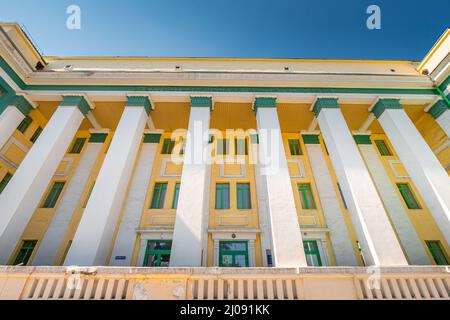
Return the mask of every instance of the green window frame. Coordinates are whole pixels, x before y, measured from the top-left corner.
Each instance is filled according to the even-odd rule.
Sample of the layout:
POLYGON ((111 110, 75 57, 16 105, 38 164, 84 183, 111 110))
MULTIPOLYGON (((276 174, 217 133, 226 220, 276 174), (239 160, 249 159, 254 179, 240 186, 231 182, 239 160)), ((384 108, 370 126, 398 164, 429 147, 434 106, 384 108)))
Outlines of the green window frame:
POLYGON ((219 267, 249 267, 248 246, 248 241, 219 241, 219 267))
POLYGON ((299 139, 288 139, 288 143, 290 152, 291 155, 296 156, 304 154, 302 152, 300 141, 299 139))
POLYGON ((236 187, 237 199, 237 208, 240 209, 251 209, 251 203, 250 184, 248 183, 237 183, 236 187))
POLYGON ((434 260, 437 265, 449 265, 449 259, 441 245, 440 241, 436 240, 427 240, 429 241, 425 241, 428 248, 434 260))
POLYGON ((76 138, 69 152, 71 154, 80 154, 82 150, 87 139, 85 138, 76 138))
POLYGON ((153 192, 153 194, 150 208, 153 209, 161 209, 164 207, 164 203, 167 189, 167 183, 156 183, 153 192))
POLYGON ((247 140, 246 138, 238 139, 236 137, 235 142, 235 155, 248 155, 248 147, 247 140))
POLYGON ((316 204, 310 183, 301 183, 297 185, 298 189, 298 190, 302 207, 304 209, 317 209, 316 204))
POLYGON ((376 146, 382 156, 393 156, 393 154, 389 147, 388 146, 385 140, 374 140, 376 146))
POLYGON ((406 205, 407 205, 408 209, 422 209, 413 192, 411 188, 408 183, 397 183, 397 186, 406 205))
POLYGON ((17 130, 24 134, 29 127, 32 122, 33 121, 31 117, 27 116, 21 121, 21 122, 17 128, 17 130))
POLYGON ((172 207, 173 209, 177 209, 178 202, 179 196, 180 187, 180 183, 176 183, 175 186, 174 190, 174 194, 173 198, 172 207))
POLYGON ((218 209, 229 209, 230 207, 230 187, 229 183, 216 183, 215 204, 215 208, 218 209))
POLYGON ((59 197, 64 187, 65 183, 66 182, 54 182, 54 183, 46 198, 42 207, 43 208, 54 208, 59 197))
POLYGON ((43 130, 40 126, 35 130, 35 131, 30 139, 31 142, 34 143, 35 143, 37 139, 38 139, 41 134, 43 130))
POLYGON ((317 240, 304 240, 303 243, 304 250, 308 266, 322 266, 322 262, 318 245, 317 240))
POLYGON ((229 143, 228 139, 217 139, 216 152, 217 155, 228 155, 229 153, 229 143))
POLYGON ((167 267, 169 266, 171 250, 172 242, 171 240, 148 240, 147 242, 146 249, 144 257, 143 266, 146 267, 167 267))
POLYGON ((32 254, 37 243, 37 240, 23 240, 22 243, 21 247, 18 252, 14 260, 13 265, 18 265, 20 264, 27 265, 28 262, 32 254))
POLYGON ((0 182, 0 195, 6 187, 7 185, 11 179, 12 178, 12 174, 8 172, 7 172, 3 178, 0 182))
POLYGON ((173 149, 175 145, 175 141, 171 139, 165 139, 164 138, 163 143, 161 154, 172 154, 173 149))

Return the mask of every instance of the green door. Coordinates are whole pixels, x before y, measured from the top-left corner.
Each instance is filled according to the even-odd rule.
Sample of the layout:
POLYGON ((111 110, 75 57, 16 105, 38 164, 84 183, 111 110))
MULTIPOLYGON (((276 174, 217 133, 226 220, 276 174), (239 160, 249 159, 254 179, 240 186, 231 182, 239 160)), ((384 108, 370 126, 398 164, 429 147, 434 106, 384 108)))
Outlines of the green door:
POLYGON ((169 267, 171 249, 172 241, 170 240, 148 240, 145 254, 144 259, 143 266, 154 267, 169 267))
POLYGON ((249 267, 248 256, 248 245, 247 241, 220 241, 219 248, 219 267, 249 267))

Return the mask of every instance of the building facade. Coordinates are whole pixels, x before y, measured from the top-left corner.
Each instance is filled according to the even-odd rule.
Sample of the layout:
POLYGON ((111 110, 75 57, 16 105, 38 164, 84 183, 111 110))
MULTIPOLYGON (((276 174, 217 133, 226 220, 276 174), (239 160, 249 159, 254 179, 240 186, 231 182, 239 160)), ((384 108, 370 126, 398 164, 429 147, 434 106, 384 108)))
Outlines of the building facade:
POLYGON ((313 266, 370 266, 391 267, 449 265, 450 243, 450 76, 450 31, 445 32, 422 62, 390 61, 194 58, 83 58, 41 57, 18 25, 2 24, 0 39, 0 264, 38 266, 203 267, 262 267, 295 268, 313 266))

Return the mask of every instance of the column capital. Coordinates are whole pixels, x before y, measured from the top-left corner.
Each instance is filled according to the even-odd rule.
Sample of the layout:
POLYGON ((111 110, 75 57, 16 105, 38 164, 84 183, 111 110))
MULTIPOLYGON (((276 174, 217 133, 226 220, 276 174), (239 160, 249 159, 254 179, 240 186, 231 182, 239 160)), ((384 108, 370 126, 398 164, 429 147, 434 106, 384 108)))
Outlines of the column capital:
POLYGON ((354 141, 355 139, 356 144, 361 145, 368 145, 372 144, 372 142, 369 134, 355 134, 354 136, 353 134, 354 141))
POLYGON ((325 108, 329 109, 330 108, 335 108, 339 109, 340 107, 338 102, 338 98, 332 97, 325 97, 321 98, 317 98, 317 99, 312 107, 312 110, 316 118, 318 117, 321 110, 321 109, 325 108))
POLYGON ((143 143, 159 143, 162 135, 161 133, 144 133, 143 143))
POLYGON ((202 107, 209 108, 211 112, 213 109, 213 101, 212 96, 190 96, 190 106, 193 107, 202 107))
POLYGON ((90 134, 89 143, 103 143, 105 142, 108 135, 108 133, 104 132, 95 132, 90 134))
POLYGON ((439 118, 446 110, 450 110, 449 109, 444 100, 439 100, 426 112, 429 114, 435 119, 439 118))
POLYGON ((153 107, 149 97, 144 95, 142 96, 127 96, 127 101, 126 106, 135 107, 144 107, 147 114, 148 116, 153 109, 153 107))
POLYGON ((396 98, 383 98, 378 100, 378 101, 373 107, 370 111, 374 114, 376 118, 379 118, 383 112, 387 109, 401 109, 403 108, 401 104, 400 103, 400 99, 396 98))
POLYGON ((90 112, 92 108, 90 104, 86 98, 82 95, 66 95, 65 97, 64 95, 59 105, 61 107, 76 106, 85 117, 89 112, 90 112))
POLYGON ((258 108, 276 108, 276 97, 255 97, 254 101, 253 106, 254 111, 257 112, 258 108))
POLYGON ((34 107, 32 103, 22 95, 16 95, 10 99, 7 103, 6 106, 14 106, 25 116, 29 115, 28 114, 33 108, 34 107))
POLYGON ((319 138, 319 134, 301 134, 303 139, 304 144, 320 144, 319 138))

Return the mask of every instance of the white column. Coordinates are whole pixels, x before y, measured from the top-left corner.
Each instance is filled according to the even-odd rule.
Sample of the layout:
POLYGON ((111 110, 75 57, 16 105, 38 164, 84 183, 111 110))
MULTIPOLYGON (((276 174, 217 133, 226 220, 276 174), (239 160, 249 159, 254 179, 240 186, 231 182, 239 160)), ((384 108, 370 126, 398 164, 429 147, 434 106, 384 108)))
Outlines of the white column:
POLYGON ((267 206, 270 222, 272 234, 272 251, 273 263, 275 267, 298 267, 307 265, 306 259, 303 248, 303 244, 288 167, 277 114, 276 103, 274 98, 255 98, 255 106, 259 140, 259 161, 261 161, 260 174, 264 178, 267 191, 267 206))
POLYGON ((0 255, 0 264, 6 264, 11 254, 19 240, 26 226, 38 205, 46 189, 83 119, 83 114, 77 106, 59 106, 47 124, 39 138, 25 157, 6 188, 0 196, 0 206, 1 210, 0 219, 0 242, 1 246, 0 255))
POLYGON ((32 262, 33 265, 49 266, 54 265, 56 255, 63 239, 67 231, 73 215, 79 203, 89 177, 103 147, 103 142, 99 143, 95 142, 91 142, 86 145, 78 164, 68 184, 67 189, 62 198, 57 208, 48 228, 32 262))
MULTIPOLYGON (((157 151, 158 145, 156 139, 151 142, 147 142, 144 136, 144 142, 141 148, 128 195, 125 205, 110 262, 110 266, 131 266, 131 260, 137 237, 136 231, 139 227, 144 206, 144 204, 151 176, 154 159, 157 151)), ((153 134, 158 137, 158 142, 160 134, 153 134)))
POLYGON ((365 144, 358 144, 362 156, 372 177, 392 223, 411 265, 429 265, 430 261, 424 248, 414 228, 394 187, 373 145, 369 143, 365 144))
POLYGON ((392 102, 392 99, 381 99, 378 104, 374 107, 373 111, 405 167, 411 178, 441 230, 447 242, 450 243, 450 178, 445 170, 403 109, 399 108, 399 101, 392 102))
POLYGON ((448 109, 440 115, 436 120, 437 122, 447 135, 449 138, 450 136, 450 110, 448 109))
POLYGON ((350 215, 367 264, 372 265, 404 265, 408 264, 385 211, 383 204, 352 136, 337 103, 337 99, 331 98, 317 99, 313 110, 317 118, 334 168, 347 204, 350 215))
POLYGON ((313 175, 317 188, 327 227, 330 231, 330 237, 337 265, 340 266, 356 266, 357 264, 354 249, 345 223, 344 216, 336 192, 336 187, 333 182, 321 146, 318 141, 318 136, 315 136, 317 140, 314 144, 305 142, 307 152, 310 162, 313 175))
POLYGON ((101 168, 89 200, 87 204, 64 263, 64 265, 79 265, 83 266, 104 265, 109 252, 120 212, 122 207, 141 141, 143 133, 148 117, 149 110, 142 106, 131 103, 129 97, 101 168))
POLYGON ((449 138, 450 136, 450 110, 445 101, 441 100, 439 100, 428 110, 427 111, 436 121, 439 125, 444 131, 447 135, 449 138))
POLYGON ((21 122, 32 108, 31 104, 22 96, 16 96, 10 101, 6 101, 7 107, 1 112, 2 109, 0 105, 0 150, 11 136, 14 132, 21 122))
POLYGON ((204 247, 205 227, 206 221, 205 216, 209 208, 209 183, 210 167, 208 164, 208 158, 204 155, 208 145, 208 134, 210 119, 210 108, 212 104, 211 98, 207 97, 191 97, 191 107, 182 173, 172 246, 170 262, 170 267, 200 267, 202 264, 202 252, 208 248, 204 247))
POLYGON ((260 236, 261 244, 261 252, 263 264, 264 268, 268 266, 267 255, 267 250, 272 251, 271 245, 272 241, 271 236, 271 232, 268 214, 267 193, 267 188, 265 184, 265 178, 259 173, 261 172, 260 165, 258 159, 259 147, 258 149, 257 135, 252 135, 251 137, 252 159, 254 166, 255 177, 256 193, 258 205, 258 215, 259 227, 261 230, 260 236))

